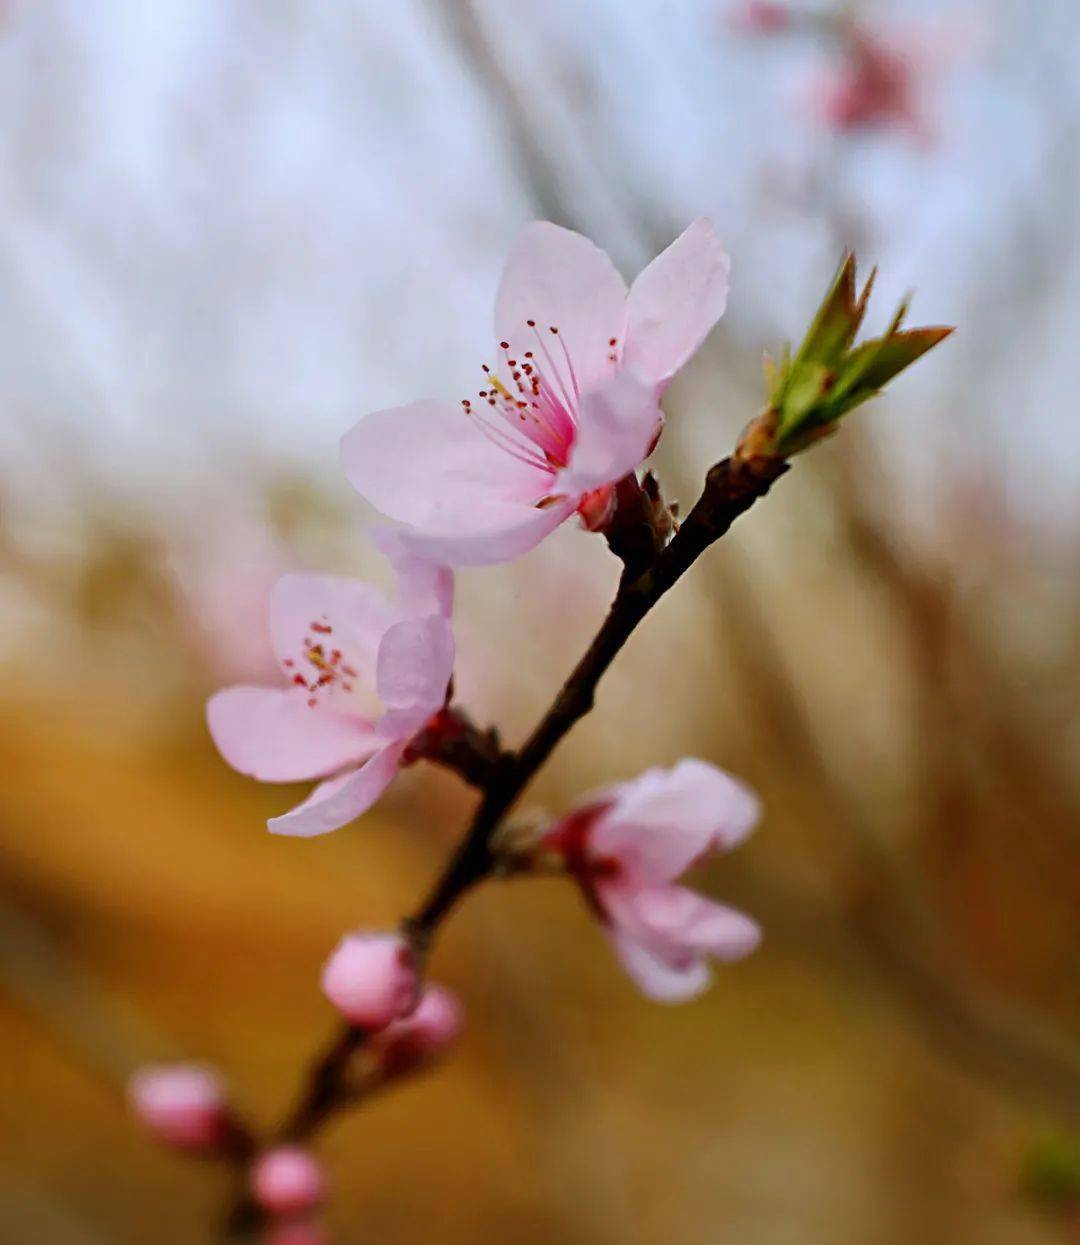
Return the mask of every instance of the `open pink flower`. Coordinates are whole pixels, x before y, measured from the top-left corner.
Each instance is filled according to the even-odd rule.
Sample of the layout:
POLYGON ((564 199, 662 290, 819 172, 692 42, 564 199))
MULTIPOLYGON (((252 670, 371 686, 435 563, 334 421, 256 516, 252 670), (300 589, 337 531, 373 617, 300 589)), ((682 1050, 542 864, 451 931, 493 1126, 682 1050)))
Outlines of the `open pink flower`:
POLYGON ((728 774, 700 760, 685 759, 670 770, 650 769, 634 780, 607 790, 567 816, 545 835, 544 845, 559 852, 596 916, 602 922, 624 967, 647 996, 662 1002, 680 1002, 698 995, 710 982, 707 955, 726 961, 742 958, 756 947, 761 937, 757 925, 743 914, 675 884, 675 879, 702 857, 734 847, 748 835, 759 817, 759 803, 751 791, 728 774))
POLYGON ((389 603, 373 585, 321 575, 289 574, 278 581, 270 597, 270 633, 274 650, 289 687, 233 686, 210 698, 207 711, 210 732, 225 761, 241 772, 268 783, 322 779, 308 798, 291 811, 268 822, 271 832, 312 837, 341 827, 369 809, 395 777, 408 742, 444 704, 454 660, 454 641, 449 619, 452 603, 452 578, 448 570, 404 556, 394 532, 377 537, 398 571, 397 598, 389 603))
POLYGON ((671 378, 693 354, 725 309, 730 263, 709 220, 699 219, 643 270, 629 290, 606 254, 581 235, 542 221, 527 226, 509 253, 496 301, 495 320, 500 362, 486 372, 478 396, 460 404, 430 400, 368 414, 342 439, 342 461, 350 482, 371 504, 406 526, 402 539, 416 552, 449 564, 482 564, 508 560, 527 552, 576 510, 603 514, 597 495, 644 462, 660 433, 663 417, 657 401, 671 378))

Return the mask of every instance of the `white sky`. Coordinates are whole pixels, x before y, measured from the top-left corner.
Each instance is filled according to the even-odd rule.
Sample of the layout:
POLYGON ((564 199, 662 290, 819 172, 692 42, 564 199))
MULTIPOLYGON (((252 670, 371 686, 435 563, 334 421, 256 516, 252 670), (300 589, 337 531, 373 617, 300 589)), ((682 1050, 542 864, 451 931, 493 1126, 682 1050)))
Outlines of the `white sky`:
MULTIPOLYGON (((361 3, 344 0, 9 0, 0 33, 0 441, 7 494, 39 502, 60 479, 42 464, 59 453, 102 474, 114 490, 181 488, 227 454, 251 452, 335 471, 337 437, 363 409, 470 391, 488 344, 491 299, 503 253, 517 228, 543 210, 588 231, 629 269, 695 214, 712 213, 734 253, 734 290, 722 340, 754 353, 799 329, 837 259, 836 215, 861 221, 866 260, 882 263, 880 317, 908 286, 919 287, 914 319, 960 324, 957 340, 905 382, 905 395, 925 417, 956 411, 1042 475, 1039 497, 1068 506, 1080 466, 1075 395, 1080 389, 1080 208, 1080 4, 991 1, 964 9, 976 45, 942 93, 942 144, 927 154, 891 138, 836 146, 798 114, 799 83, 816 63, 811 48, 734 39, 723 29, 722 6, 695 0, 562 0, 476 4, 490 54, 489 75, 462 54, 463 29, 437 0, 361 3), (773 188, 830 169, 829 189, 804 208, 780 200, 773 188), (522 102, 522 118, 510 119, 504 88, 522 102)), ((880 13, 942 18, 942 6, 905 1, 880 13)))

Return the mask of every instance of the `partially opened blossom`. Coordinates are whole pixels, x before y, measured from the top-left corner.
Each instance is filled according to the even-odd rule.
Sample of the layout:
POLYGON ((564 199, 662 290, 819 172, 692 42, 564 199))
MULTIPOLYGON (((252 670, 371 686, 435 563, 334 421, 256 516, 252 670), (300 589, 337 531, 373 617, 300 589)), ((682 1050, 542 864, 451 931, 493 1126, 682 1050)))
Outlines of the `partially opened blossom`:
POLYGON ((496 300, 495 321, 498 355, 494 366, 485 366, 482 388, 459 404, 429 399, 367 415, 342 440, 342 459, 349 481, 373 505, 405 526, 402 539, 414 551, 452 565, 501 562, 525 553, 576 511, 593 527, 603 522, 612 485, 639 466, 655 446, 664 419, 657 402, 671 378, 694 353, 725 309, 730 264, 711 223, 702 217, 644 269, 629 289, 607 255, 579 234, 542 221, 527 226, 510 251, 496 300))
POLYGON ((375 1033, 406 1014, 415 1006, 420 987, 419 972, 412 950, 400 934, 356 932, 345 936, 323 967, 321 981, 323 992, 349 1023, 375 1033))
POLYGON ((369 809, 396 775, 409 741, 444 704, 454 661, 454 641, 449 619, 452 602, 452 578, 446 570, 408 556, 390 532, 380 542, 394 561, 398 579, 397 596, 392 603, 370 584, 321 575, 289 574, 278 581, 270 597, 270 635, 287 687, 235 686, 217 693, 208 703, 208 725, 219 750, 232 767, 263 782, 320 781, 309 797, 294 809, 268 822, 275 833, 310 836, 338 829, 369 809))
POLYGON ((281 1146, 261 1154, 252 1166, 249 1179, 252 1196, 262 1209, 274 1216, 295 1217, 308 1214, 322 1204, 326 1195, 326 1180, 322 1166, 310 1152, 298 1146, 281 1146))
POLYGON ((162 1142, 179 1148, 196 1151, 213 1150, 221 1144, 227 1133, 229 1122, 222 1079, 213 1069, 194 1064, 172 1064, 140 1068, 131 1078, 128 1085, 128 1098, 133 1110, 143 1124, 162 1142))
POLYGON ((701 760, 685 759, 670 770, 650 769, 632 781, 610 788, 567 816, 545 835, 544 846, 559 853, 609 937, 621 962, 646 995, 660 1002, 679 1002, 698 995, 710 982, 708 956, 730 962, 755 949, 761 936, 755 923, 742 914, 675 883, 685 870, 708 855, 733 848, 747 836, 759 817, 759 802, 744 784, 701 760))

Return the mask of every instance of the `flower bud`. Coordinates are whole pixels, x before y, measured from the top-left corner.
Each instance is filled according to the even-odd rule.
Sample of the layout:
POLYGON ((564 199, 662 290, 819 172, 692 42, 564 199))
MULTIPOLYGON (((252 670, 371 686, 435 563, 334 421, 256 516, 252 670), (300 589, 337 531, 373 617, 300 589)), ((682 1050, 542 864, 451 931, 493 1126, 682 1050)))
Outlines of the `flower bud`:
POLYGON ((452 993, 441 986, 430 986, 425 989, 418 1005, 410 1015, 394 1022, 381 1032, 372 1044, 372 1050, 386 1074, 397 1074, 410 1071, 439 1057, 457 1038, 463 1023, 461 1007, 452 993))
POLYGON ((371 1031, 378 1031, 405 1014, 413 1004, 419 988, 419 977, 414 956, 407 942, 397 934, 354 933, 344 937, 323 968, 322 989, 329 1000, 350 1023, 371 1031))
POLYGON ((138 1070, 129 1081, 128 1098, 134 1112, 145 1126, 162 1142, 189 1150, 209 1150, 221 1145, 227 1130, 227 1116, 223 1083, 215 1070, 192 1064, 177 1064, 148 1067, 138 1070))
POLYGON ((255 1201, 268 1213, 275 1216, 290 1217, 303 1215, 317 1208, 325 1198, 326 1182, 322 1167, 308 1151, 295 1146, 284 1146, 265 1152, 254 1162, 250 1174, 250 1188, 255 1201))

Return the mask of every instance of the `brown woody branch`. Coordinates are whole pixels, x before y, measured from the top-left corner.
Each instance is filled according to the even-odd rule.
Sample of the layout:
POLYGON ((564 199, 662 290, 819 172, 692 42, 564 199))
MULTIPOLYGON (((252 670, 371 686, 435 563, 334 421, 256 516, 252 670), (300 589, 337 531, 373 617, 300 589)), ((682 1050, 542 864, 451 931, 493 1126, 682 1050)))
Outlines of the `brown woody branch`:
MULTIPOLYGON (((623 523, 609 543, 624 563, 624 573, 606 619, 587 650, 528 739, 516 752, 503 751, 496 731, 480 732, 459 709, 449 707, 412 743, 407 760, 427 759, 453 770, 482 792, 482 799, 465 836, 425 900, 401 925, 423 960, 440 925, 465 894, 493 873, 496 861, 492 840, 504 817, 562 739, 591 708, 601 678, 646 615, 691 566, 789 468, 784 461, 754 451, 752 438, 745 438, 736 453, 709 469, 702 494, 669 544, 663 545, 658 526, 662 504, 654 485, 621 486, 618 499, 624 507, 623 523)), ((365 1033, 344 1024, 311 1066, 298 1102, 273 1137, 274 1143, 308 1141, 336 1111, 356 1100, 349 1079, 350 1062, 365 1042, 365 1033)), ((260 1227, 259 1209, 241 1192, 226 1222, 232 1236, 249 1234, 260 1227)))

